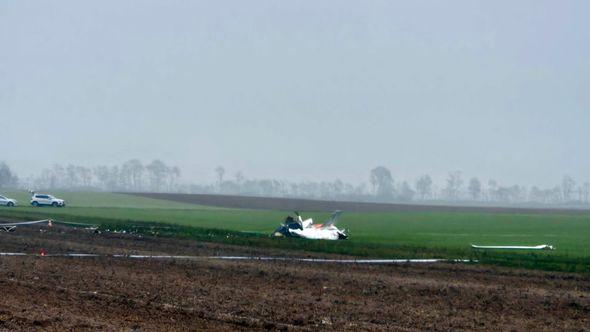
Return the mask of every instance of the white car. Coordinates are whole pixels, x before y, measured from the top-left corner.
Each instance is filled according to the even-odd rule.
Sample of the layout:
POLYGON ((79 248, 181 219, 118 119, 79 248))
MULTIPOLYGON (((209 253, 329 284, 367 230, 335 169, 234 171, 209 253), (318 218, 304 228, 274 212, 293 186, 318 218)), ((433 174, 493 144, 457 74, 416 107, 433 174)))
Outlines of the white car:
POLYGON ((12 207, 16 206, 18 202, 14 199, 8 198, 4 196, 0 195, 0 206, 5 206, 12 207))
POLYGON ((58 207, 64 207, 66 202, 62 199, 57 198, 51 195, 41 194, 34 194, 31 199, 31 205, 36 207, 45 205, 49 206, 58 207))

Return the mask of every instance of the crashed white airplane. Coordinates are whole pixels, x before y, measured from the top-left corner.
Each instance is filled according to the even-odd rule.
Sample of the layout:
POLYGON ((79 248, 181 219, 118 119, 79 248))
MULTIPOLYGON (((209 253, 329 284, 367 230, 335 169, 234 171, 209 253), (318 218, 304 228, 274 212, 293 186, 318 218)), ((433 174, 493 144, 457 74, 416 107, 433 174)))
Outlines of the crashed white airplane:
POLYGON ((50 228, 52 225, 52 220, 50 219, 44 219, 46 220, 30 221, 25 222, 9 223, 0 223, 0 231, 8 232, 12 232, 13 231, 19 226, 30 225, 34 224, 47 223, 50 228))
POLYGON ((488 246, 476 245, 472 244, 471 246, 473 249, 494 250, 555 250, 555 247, 551 245, 545 244, 534 246, 488 246))
POLYGON ((313 224, 312 218, 303 220, 299 213, 295 211, 296 218, 289 216, 285 219, 285 222, 274 231, 272 235, 279 237, 285 236, 286 237, 297 237, 309 239, 336 240, 342 240, 347 238, 346 230, 342 229, 339 229, 334 225, 342 211, 335 211, 325 223, 321 224, 313 224))

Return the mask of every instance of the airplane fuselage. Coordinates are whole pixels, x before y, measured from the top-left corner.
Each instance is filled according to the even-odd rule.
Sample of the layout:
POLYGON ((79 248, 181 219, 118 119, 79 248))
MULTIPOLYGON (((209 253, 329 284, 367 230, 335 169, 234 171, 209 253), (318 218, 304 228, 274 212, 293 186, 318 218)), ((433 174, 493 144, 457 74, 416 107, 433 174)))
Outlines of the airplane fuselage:
POLYGON ((337 228, 334 224, 341 211, 335 211, 326 223, 322 224, 314 224, 311 218, 303 220, 300 215, 296 212, 297 217, 295 218, 288 216, 283 224, 274 231, 273 236, 279 236, 296 237, 315 240, 342 240, 348 237, 345 230, 337 228))
POLYGON ((289 231, 291 235, 303 238, 310 239, 317 239, 334 240, 345 239, 347 236, 341 231, 334 227, 326 229, 327 228, 319 228, 309 227, 301 230, 299 229, 290 229, 289 231))

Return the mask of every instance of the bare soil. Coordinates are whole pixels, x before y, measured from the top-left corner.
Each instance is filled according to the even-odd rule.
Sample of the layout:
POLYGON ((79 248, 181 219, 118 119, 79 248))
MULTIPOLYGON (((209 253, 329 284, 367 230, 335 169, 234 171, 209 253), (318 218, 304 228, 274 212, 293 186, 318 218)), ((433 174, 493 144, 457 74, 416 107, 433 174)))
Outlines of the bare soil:
MULTIPOLYGON (((137 260, 107 257, 87 258, 43 257, 32 256, 16 257, 0 256, 0 330, 206 330, 529 330, 564 330, 581 331, 590 329, 590 277, 585 275, 539 272, 456 264, 414 265, 352 265, 273 261, 165 260, 137 260)), ((100 234, 73 228, 18 227, 14 233, 0 233, 0 252, 38 253, 42 248, 47 254, 77 252, 106 254, 243 255, 289 255, 321 257, 317 254, 283 252, 278 250, 256 249, 167 238, 141 237, 136 235, 104 233, 100 234)))
POLYGON ((459 206, 439 205, 382 203, 368 202, 334 201, 291 198, 263 197, 228 195, 194 194, 162 193, 125 193, 155 199, 161 199, 179 202, 220 207, 250 209, 291 211, 328 211, 343 210, 347 212, 467 212, 500 213, 548 214, 570 215, 589 214, 590 210, 573 208, 536 208, 481 206, 459 206))

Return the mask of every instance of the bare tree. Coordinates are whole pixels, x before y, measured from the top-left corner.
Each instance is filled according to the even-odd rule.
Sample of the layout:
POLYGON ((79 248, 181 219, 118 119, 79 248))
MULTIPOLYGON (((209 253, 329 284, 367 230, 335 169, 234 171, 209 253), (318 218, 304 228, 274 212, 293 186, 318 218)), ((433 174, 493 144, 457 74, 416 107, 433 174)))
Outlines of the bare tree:
POLYGON ((169 168, 168 177, 169 177, 168 188, 169 186, 169 191, 174 191, 176 186, 176 182, 180 176, 181 174, 180 168, 176 166, 172 166, 174 167, 169 168))
POLYGON ((563 198, 562 193, 563 195, 562 189, 560 186, 556 186, 552 188, 547 190, 547 202, 550 203, 558 203, 563 200, 563 198))
POLYGON ((421 200, 424 200, 431 197, 432 193, 432 180, 430 176, 428 175, 422 175, 416 182, 416 189, 421 200))
POLYGON ((447 185, 445 189, 445 192, 448 199, 452 200, 456 200, 459 198, 459 194, 462 186, 463 185, 463 181, 461 177, 461 172, 459 171, 452 171, 454 172, 449 172, 449 174, 447 180, 447 185))
POLYGON ((122 171, 128 179, 128 182, 130 186, 130 189, 136 190, 140 190, 143 186, 143 175, 145 171, 145 168, 140 160, 136 159, 131 159, 124 163, 122 167, 122 171))
POLYGON ((544 197, 543 191, 538 188, 537 186, 532 186, 529 193, 529 200, 533 202, 541 203, 544 202, 545 198, 544 197))
POLYGON ((18 180, 17 176, 13 173, 9 166, 4 162, 0 162, 0 188, 8 187, 12 186, 16 186, 18 180))
POLYGON ((235 178, 235 182, 238 184, 242 184, 245 178, 242 172, 241 171, 237 171, 234 176, 235 178))
POLYGON ((488 190, 487 188, 488 200, 491 201, 497 201, 497 194, 498 184, 496 180, 490 179, 488 182, 488 190))
POLYGON ((53 189, 56 188, 63 188, 64 186, 65 170, 63 166, 58 164, 55 164, 52 169, 51 172, 51 176, 50 183, 49 187, 53 189))
POLYGON ((581 189, 582 195, 581 193, 582 198, 581 200, 585 203, 589 203, 590 189, 590 184, 589 182, 585 182, 581 187, 581 189))
MULTIPOLYGON (((390 201, 394 199, 401 201, 411 201, 417 198, 423 200, 431 199, 436 200, 446 199, 457 200, 465 197, 475 200, 485 200, 506 203, 512 203, 528 201, 546 204, 566 203, 576 201, 582 203, 590 203, 590 182, 578 185, 570 176, 564 176, 560 185, 545 189, 534 186, 529 189, 518 185, 504 186, 490 179, 485 191, 481 181, 476 177, 470 178, 464 190, 460 171, 450 172, 444 188, 434 183, 429 175, 423 175, 416 180, 414 189, 406 180, 395 183, 389 169, 379 166, 371 170, 369 179, 373 190, 365 183, 355 185, 338 180, 331 181, 291 183, 274 179, 246 179, 241 172, 236 172, 233 179, 225 180, 226 170, 221 166, 215 168, 217 183, 208 185, 188 184, 181 185, 177 183, 181 173, 180 167, 166 165, 163 161, 157 159, 144 167, 141 161, 134 159, 127 161, 120 166, 99 166, 92 169, 74 165, 63 166, 56 164, 47 169, 43 169, 39 176, 31 176, 18 183, 22 186, 29 186, 34 189, 85 188, 96 186, 104 190, 137 190, 144 188, 154 191, 165 191, 259 195, 283 197, 298 197, 368 201, 373 200, 390 201)), ((5 163, 0 162, 0 187, 18 185, 16 176, 5 163)))
POLYGON ((78 166, 76 168, 78 176, 81 182, 82 186, 86 187, 90 187, 92 184, 92 172, 89 168, 85 167, 78 166))
POLYGON ((412 201, 415 194, 415 192, 405 180, 401 185, 399 189, 399 193, 398 198, 400 201, 407 202, 412 201))
POLYGON ((108 190, 116 190, 120 189, 120 170, 119 166, 113 166, 109 168, 108 167, 107 177, 107 181, 106 185, 108 190))
POLYGON ((331 191, 330 189, 333 198, 338 197, 342 195, 345 187, 344 182, 338 179, 331 183, 331 191))
POLYGON ((132 187, 132 172, 130 167, 129 162, 126 162, 122 164, 120 171, 120 186, 125 190, 127 190, 132 187))
POLYGON ((93 172, 98 182, 99 186, 103 189, 108 189, 109 174, 109 170, 107 166, 98 166, 94 168, 93 172))
POLYGON ((224 167, 220 166, 219 166, 215 168, 215 174, 216 172, 218 186, 221 187, 222 182, 223 184, 223 180, 225 172, 225 171, 224 167))
POLYGON ((69 164, 65 169, 65 173, 66 177, 65 186, 70 188, 77 187, 79 184, 77 171, 78 171, 77 167, 71 164, 69 164))
POLYGON ((145 167, 148 173, 150 184, 150 189, 153 191, 161 191, 162 186, 165 182, 167 174, 169 170, 168 166, 165 163, 158 159, 154 160, 145 167))
POLYGON ((371 170, 370 177, 370 181, 373 187, 374 192, 375 196, 381 199, 388 199, 392 198, 394 193, 393 186, 394 182, 390 170, 383 166, 379 166, 371 170))
POLYGON ((574 192, 575 186, 575 182, 573 178, 568 175, 565 175, 562 180, 562 184, 561 186, 563 198, 564 202, 568 202, 572 200, 572 196, 574 192))
POLYGON ((473 200, 479 200, 481 196, 482 186, 481 188, 481 183, 479 179, 475 177, 474 177, 469 180, 468 190, 470 195, 473 200))

